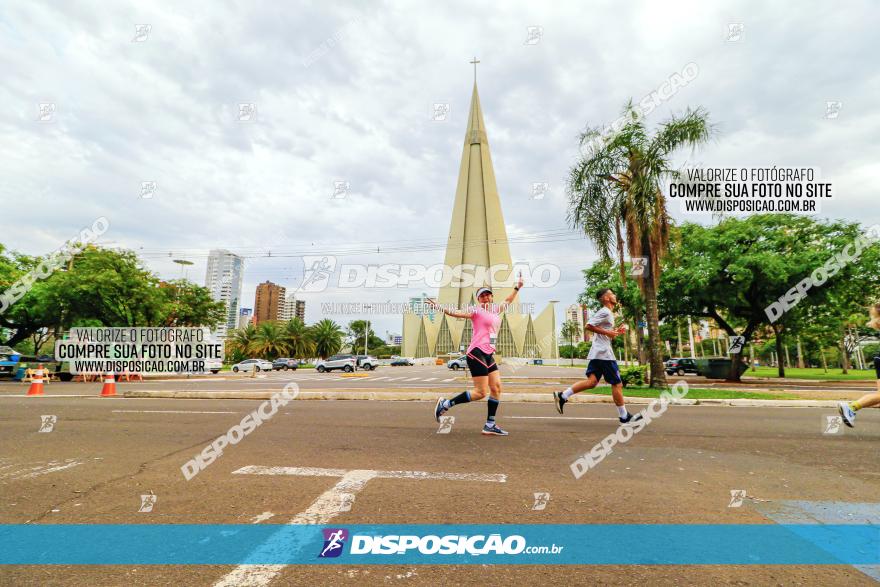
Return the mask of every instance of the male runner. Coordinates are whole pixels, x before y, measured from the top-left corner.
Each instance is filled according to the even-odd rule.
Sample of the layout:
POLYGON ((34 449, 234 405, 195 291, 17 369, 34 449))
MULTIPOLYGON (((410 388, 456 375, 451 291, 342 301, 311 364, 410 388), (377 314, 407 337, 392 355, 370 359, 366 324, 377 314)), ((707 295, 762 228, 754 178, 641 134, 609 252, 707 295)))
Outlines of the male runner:
MULTIPOLYGON (((877 380, 878 392, 867 394, 855 401, 848 403, 844 401, 838 402, 838 411, 846 425, 850 427, 854 427, 856 412, 863 408, 871 407, 876 405, 880 405, 880 353, 873 359, 877 380)), ((876 303, 870 310, 870 314, 871 320, 866 325, 880 331, 880 303, 876 303)))
MULTIPOLYGON (((514 289, 499 308, 493 301, 493 294, 490 288, 484 287, 477 291, 476 298, 479 303, 472 311, 466 312, 453 311, 443 308, 444 313, 451 317, 471 319, 473 327, 472 339, 466 353, 468 367, 471 373, 474 389, 465 391, 451 399, 439 398, 435 406, 434 413, 435 419, 439 422, 441 416, 453 406, 479 400, 489 394, 487 419, 481 434, 505 436, 509 433, 497 426, 495 420, 502 390, 500 371, 494 359, 496 336, 501 320, 500 315, 515 298, 523 283, 521 275, 514 289)), ((438 306, 433 300, 428 300, 433 306, 438 306)))
POLYGON ((562 392, 554 392, 557 411, 563 413, 564 405, 575 393, 594 388, 602 377, 612 386, 612 396, 618 412, 620 422, 624 424, 640 420, 642 416, 629 414, 625 406, 622 391, 623 384, 612 346, 612 339, 627 332, 625 327, 614 328, 614 310, 618 303, 615 293, 610 289, 606 288, 599 291, 596 297, 603 307, 590 318, 585 328, 594 333, 588 359, 586 373, 587 379, 578 382, 562 392))

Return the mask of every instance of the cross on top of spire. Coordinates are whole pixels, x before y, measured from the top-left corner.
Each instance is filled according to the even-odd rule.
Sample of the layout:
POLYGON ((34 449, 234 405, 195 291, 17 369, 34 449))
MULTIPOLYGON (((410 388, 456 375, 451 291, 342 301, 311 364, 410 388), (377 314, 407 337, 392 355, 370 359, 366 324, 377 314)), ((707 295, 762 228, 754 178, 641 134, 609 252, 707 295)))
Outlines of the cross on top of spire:
POLYGON ((476 67, 480 62, 475 56, 472 61, 468 62, 474 65, 474 83, 476 83, 476 67))

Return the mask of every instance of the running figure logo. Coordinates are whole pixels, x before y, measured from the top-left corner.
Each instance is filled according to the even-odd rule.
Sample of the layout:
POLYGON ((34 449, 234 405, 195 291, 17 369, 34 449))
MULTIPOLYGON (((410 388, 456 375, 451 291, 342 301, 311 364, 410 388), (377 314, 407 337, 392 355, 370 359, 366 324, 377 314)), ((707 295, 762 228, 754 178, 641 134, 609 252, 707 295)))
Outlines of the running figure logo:
POLYGON ((41 415, 41 424, 38 433, 47 433, 52 432, 57 421, 57 415, 41 415))
POLYGON ((729 338, 728 354, 740 354, 744 346, 745 342, 745 336, 734 336, 729 338))
POLYGON ((153 493, 145 495, 141 495, 142 502, 137 512, 147 513, 151 512, 157 500, 157 496, 153 493))
POLYGON ((731 496, 731 500, 728 506, 730 508, 736 508, 741 507, 743 501, 746 497, 746 490, 735 490, 730 491, 731 496))
POLYGON ((645 276, 647 268, 647 263, 648 259, 644 257, 632 257, 632 265, 630 275, 636 277, 645 276))
POLYGON ((455 416, 442 416, 440 419, 440 425, 437 431, 437 434, 446 434, 450 433, 455 420, 455 416))
POLYGON ((334 558, 340 556, 343 550, 344 544, 349 535, 347 529, 336 529, 328 528, 322 530, 324 536, 323 549, 317 558, 334 558))
POLYGON ((320 292, 326 289, 330 276, 336 268, 336 256, 303 256, 304 270, 304 275, 302 285, 298 290, 308 292, 320 292))
POLYGON ((535 500, 532 509, 534 511, 540 511, 545 509, 548 503, 550 498, 550 494, 545 492, 537 492, 533 494, 535 500))
POLYGON ((832 415, 830 416, 824 416, 823 434, 839 434, 841 430, 842 418, 840 415, 832 415))

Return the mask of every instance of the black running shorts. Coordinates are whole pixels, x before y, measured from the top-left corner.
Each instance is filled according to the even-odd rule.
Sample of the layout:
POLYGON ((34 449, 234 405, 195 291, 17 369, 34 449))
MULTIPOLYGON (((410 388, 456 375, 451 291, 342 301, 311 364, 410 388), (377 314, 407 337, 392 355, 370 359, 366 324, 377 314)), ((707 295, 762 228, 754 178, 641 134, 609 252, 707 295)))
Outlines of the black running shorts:
POLYGON ((488 354, 477 347, 468 352, 466 360, 472 377, 488 376, 491 372, 499 370, 492 354, 488 354))

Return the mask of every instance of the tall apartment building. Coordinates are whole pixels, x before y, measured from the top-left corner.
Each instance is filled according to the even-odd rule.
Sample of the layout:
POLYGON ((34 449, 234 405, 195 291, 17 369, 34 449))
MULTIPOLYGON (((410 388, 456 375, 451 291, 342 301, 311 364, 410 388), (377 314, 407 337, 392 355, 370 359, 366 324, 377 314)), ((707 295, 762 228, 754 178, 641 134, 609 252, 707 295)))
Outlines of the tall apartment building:
POLYGON ((225 338, 228 331, 234 329, 238 326, 239 312, 243 279, 243 258, 223 249, 214 249, 209 252, 206 273, 205 287, 209 289, 214 300, 224 302, 226 310, 226 321, 218 325, 212 333, 216 338, 225 338))
POLYGON ((571 321, 578 324, 578 333, 574 340, 575 343, 582 342, 588 340, 587 334, 585 330, 585 326, 589 318, 589 311, 585 305, 577 304, 573 304, 566 309, 565 318, 567 321, 571 321))
POLYGON ((254 309, 255 325, 265 321, 281 320, 284 309, 286 288, 268 281, 257 285, 254 309))
POLYGON ((301 321, 305 322, 305 301, 296 299, 295 294, 291 293, 287 297, 284 303, 280 319, 287 321, 295 317, 299 318, 301 321))

